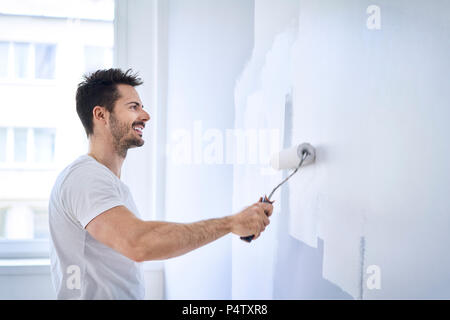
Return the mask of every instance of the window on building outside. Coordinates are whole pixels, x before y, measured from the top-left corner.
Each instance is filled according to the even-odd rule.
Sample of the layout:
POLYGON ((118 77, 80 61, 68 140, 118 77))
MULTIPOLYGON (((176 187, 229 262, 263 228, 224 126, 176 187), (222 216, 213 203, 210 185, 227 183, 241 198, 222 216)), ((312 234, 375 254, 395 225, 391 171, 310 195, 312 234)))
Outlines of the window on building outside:
POLYGON ((13 43, 14 63, 14 77, 23 79, 29 77, 29 67, 30 45, 29 43, 15 42, 13 43))
POLYGON ((0 127, 0 163, 7 163, 15 165, 19 165, 24 163, 33 164, 52 164, 55 160, 55 148, 56 128, 14 128, 0 127), (13 138, 8 141, 8 134, 12 135, 13 138))
POLYGON ((0 41, 0 78, 6 78, 8 75, 8 66, 9 48, 9 44, 8 42, 0 41))
POLYGON ((55 67, 56 49, 56 45, 50 44, 37 43, 35 46, 35 78, 40 79, 53 79, 55 76, 55 67))
POLYGON ((0 239, 2 239, 6 238, 6 217, 7 209, 9 208, 0 208, 0 239))
POLYGON ((0 128, 0 163, 5 162, 6 162, 6 135, 7 133, 6 128, 0 128))
POLYGON ((19 79, 55 79, 55 73, 57 45, 53 43, 15 42, 8 42, 2 41, 0 44, 0 78, 19 79))
POLYGON ((39 128, 34 128, 34 138, 35 148, 34 146, 35 154, 35 161, 39 163, 49 163, 53 162, 54 158, 55 144, 55 129, 39 128))
POLYGON ((27 129, 25 128, 14 128, 14 162, 26 162, 27 158, 27 143, 28 139, 27 134, 27 129))

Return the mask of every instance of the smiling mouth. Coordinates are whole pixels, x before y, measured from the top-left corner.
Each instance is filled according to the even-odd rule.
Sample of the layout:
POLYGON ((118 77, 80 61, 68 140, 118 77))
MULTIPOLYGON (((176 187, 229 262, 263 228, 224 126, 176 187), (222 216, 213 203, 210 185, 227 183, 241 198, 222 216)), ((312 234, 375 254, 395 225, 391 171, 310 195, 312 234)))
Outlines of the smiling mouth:
POLYGON ((140 125, 136 125, 138 126, 134 126, 133 129, 136 132, 142 137, 143 133, 144 126, 140 125))

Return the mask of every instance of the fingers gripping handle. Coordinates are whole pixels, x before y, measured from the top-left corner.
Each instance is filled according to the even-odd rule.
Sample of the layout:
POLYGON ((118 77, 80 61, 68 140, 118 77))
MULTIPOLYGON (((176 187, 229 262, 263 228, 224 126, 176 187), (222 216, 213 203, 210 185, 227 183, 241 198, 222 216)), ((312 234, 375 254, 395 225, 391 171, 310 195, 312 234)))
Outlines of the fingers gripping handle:
MULTIPOLYGON (((240 239, 249 243, 252 241, 255 236, 256 235, 249 235, 251 236, 246 236, 240 237, 240 239)), ((264 196, 264 198, 262 198, 261 197, 260 202, 270 203, 271 205, 273 202, 274 201, 270 201, 267 197, 268 196, 264 196)))

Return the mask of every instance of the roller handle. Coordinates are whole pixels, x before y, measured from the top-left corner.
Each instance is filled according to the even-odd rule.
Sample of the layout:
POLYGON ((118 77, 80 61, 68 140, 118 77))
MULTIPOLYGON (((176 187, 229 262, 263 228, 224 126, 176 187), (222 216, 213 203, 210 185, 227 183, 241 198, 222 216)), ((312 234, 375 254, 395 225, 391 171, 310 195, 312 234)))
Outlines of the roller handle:
MULTIPOLYGON (((249 243, 252 241, 255 236, 256 235, 252 235, 248 236, 244 236, 240 237, 240 239, 249 243)), ((274 201, 270 201, 267 197, 268 196, 263 196, 265 197, 261 198, 260 202, 263 202, 272 204, 273 202, 274 201)))

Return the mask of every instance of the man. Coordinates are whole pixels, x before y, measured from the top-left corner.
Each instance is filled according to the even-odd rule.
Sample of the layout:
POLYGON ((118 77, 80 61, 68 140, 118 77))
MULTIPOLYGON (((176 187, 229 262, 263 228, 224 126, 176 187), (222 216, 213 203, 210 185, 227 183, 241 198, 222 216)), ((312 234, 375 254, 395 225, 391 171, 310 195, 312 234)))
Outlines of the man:
POLYGON ((178 256, 205 245, 231 232, 239 236, 255 235, 255 240, 269 223, 273 208, 271 204, 258 202, 233 215, 191 223, 178 223, 141 220, 128 187, 120 180, 122 166, 129 148, 139 147, 144 144, 143 131, 151 116, 145 111, 135 87, 143 83, 130 69, 125 73, 118 69, 98 70, 85 77, 78 87, 76 97, 76 108, 89 140, 89 152, 75 160, 60 173, 52 190, 49 205, 49 219, 51 238, 51 261, 52 279, 56 289, 58 299, 143 299, 145 294, 141 261, 166 259, 178 256))

